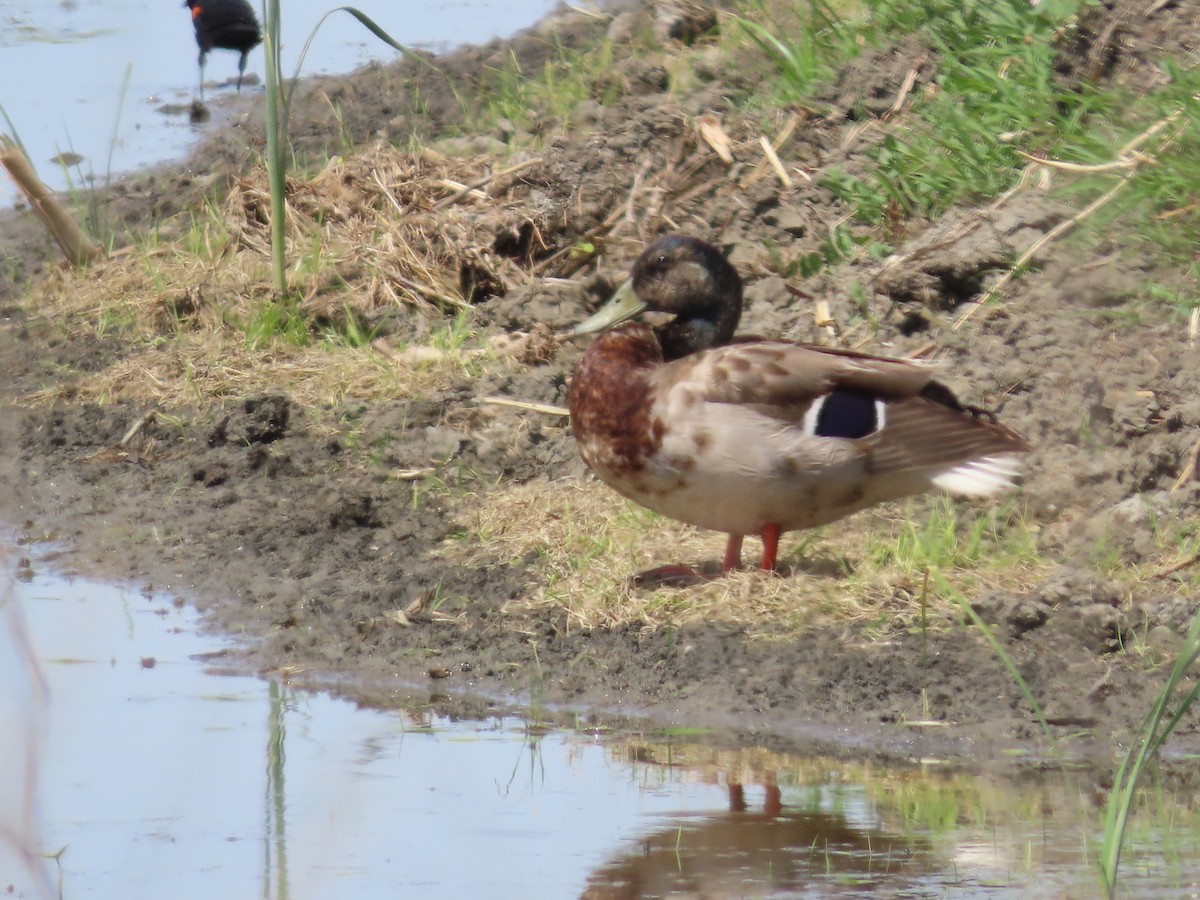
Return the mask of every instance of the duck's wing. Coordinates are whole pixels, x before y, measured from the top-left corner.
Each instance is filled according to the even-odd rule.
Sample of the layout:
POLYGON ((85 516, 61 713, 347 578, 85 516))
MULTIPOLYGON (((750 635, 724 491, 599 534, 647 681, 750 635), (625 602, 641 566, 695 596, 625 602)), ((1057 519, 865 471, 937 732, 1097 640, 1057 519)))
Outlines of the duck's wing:
POLYGON ((937 486, 960 493, 989 495, 1010 485, 1020 469, 1015 455, 1029 449, 1021 438, 986 412, 960 403, 950 390, 934 379, 936 368, 928 364, 773 341, 756 341, 727 345, 677 360, 659 370, 659 389, 672 395, 675 405, 699 401, 716 405, 733 404, 758 420, 757 435, 774 435, 781 452, 826 456, 825 442, 839 442, 843 451, 861 456, 864 473, 884 477, 901 473, 923 473, 937 486))

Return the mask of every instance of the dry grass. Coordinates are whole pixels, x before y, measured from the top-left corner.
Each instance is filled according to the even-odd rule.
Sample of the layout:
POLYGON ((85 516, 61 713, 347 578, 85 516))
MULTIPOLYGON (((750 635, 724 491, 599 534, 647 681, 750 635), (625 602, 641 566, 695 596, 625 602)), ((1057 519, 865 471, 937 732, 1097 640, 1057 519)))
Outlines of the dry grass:
POLYGON ((292 399, 309 408, 334 405, 347 400, 397 397, 448 382, 448 365, 431 364, 402 371, 377 354, 341 349, 289 347, 281 343, 265 349, 254 349, 234 343, 197 339, 180 341, 164 347, 150 347, 122 359, 100 372, 80 375, 74 382, 26 395, 25 402, 43 404, 61 400, 106 403, 124 399, 162 408, 219 402, 226 398, 239 398, 266 391, 287 393, 292 399))
POLYGON ((496 247, 535 246, 541 228, 522 189, 514 188, 516 167, 491 175, 482 161, 456 161, 431 153, 409 154, 379 144, 345 159, 336 158, 311 181, 289 180, 287 206, 289 277, 296 295, 281 302, 272 297, 269 267, 268 200, 265 171, 254 171, 235 185, 222 206, 195 220, 170 222, 162 231, 184 235, 178 244, 152 243, 124 250, 85 269, 62 268, 27 295, 29 309, 75 337, 116 337, 129 349, 109 369, 82 372, 53 390, 25 398, 36 403, 64 397, 101 402, 124 398, 166 406, 212 401, 262 390, 286 390, 297 402, 312 406, 352 399, 419 393, 445 384, 471 361, 489 353, 488 346, 440 348, 436 336, 454 316, 469 316, 472 299, 506 291, 529 280, 528 258, 500 253, 496 247), (389 335, 379 354, 364 349, 379 332, 389 335))
MULTIPOLYGON (((925 515, 918 502, 873 509, 815 532, 791 534, 784 542, 780 576, 749 569, 691 587, 637 587, 633 582, 635 574, 660 565, 680 562, 709 570, 723 555, 725 536, 665 519, 621 499, 598 481, 542 479, 469 498, 459 509, 471 538, 446 545, 443 553, 471 566, 532 559, 537 578, 527 598, 517 601, 525 612, 564 611, 569 627, 585 630, 634 624, 649 628, 717 620, 748 625, 764 634, 787 636, 821 625, 856 623, 871 633, 912 626, 921 620, 923 592, 926 618, 935 623, 959 616, 954 600, 926 591, 921 570, 911 561, 900 563, 884 549, 896 547, 899 534, 913 518, 925 515)), ((1035 582, 1041 570, 1007 545, 991 548, 974 566, 945 572, 961 588, 997 582, 1017 591, 1035 582)), ((747 540, 743 560, 753 566, 760 550, 756 540, 747 540)), ((1011 525, 1017 538, 1029 535, 1021 521, 1011 525)))
MULTIPOLYGON (((529 275, 512 260, 493 249, 505 237, 521 244, 521 232, 529 232, 533 241, 544 224, 532 217, 526 197, 510 190, 515 167, 508 168, 508 175, 490 181, 482 161, 454 161, 429 150, 414 155, 380 144, 346 158, 336 157, 311 181, 288 180, 288 233, 293 253, 304 252, 317 239, 325 269, 347 284, 364 286, 357 311, 367 316, 380 305, 436 303, 456 307, 469 303, 472 292, 494 293, 527 282, 529 275), (487 185, 493 192, 462 189, 475 184, 487 185)), ((225 205, 225 218, 237 240, 265 258, 269 253, 269 193, 264 171, 238 182, 225 205)), ((308 285, 302 305, 313 315, 337 311, 319 301, 323 278, 308 285)))

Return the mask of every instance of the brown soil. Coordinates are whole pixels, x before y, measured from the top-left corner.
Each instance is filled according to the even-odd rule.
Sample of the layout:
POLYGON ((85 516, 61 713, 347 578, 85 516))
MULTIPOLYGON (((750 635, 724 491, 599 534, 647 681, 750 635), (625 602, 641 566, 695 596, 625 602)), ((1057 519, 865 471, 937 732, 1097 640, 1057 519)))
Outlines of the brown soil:
MULTIPOLYGON (((416 398, 356 399, 331 410, 268 389, 195 406, 179 403, 144 422, 145 402, 120 396, 77 400, 80 380, 113 367, 133 351, 118 330, 79 339, 26 303, 10 280, 0 294, 0 366, 12 406, 0 418, 0 479, 11 488, 0 510, 27 538, 60 540, 75 564, 182 594, 205 608, 218 628, 246 637, 256 666, 385 706, 416 698, 448 708, 509 702, 745 732, 782 744, 811 739, 920 755, 955 752, 986 757, 1008 747, 1043 747, 1036 721, 1006 669, 976 629, 945 620, 924 636, 909 617, 865 623, 831 617, 796 632, 712 617, 649 626, 635 618, 582 628, 559 609, 524 602, 545 585, 536 559, 557 547, 507 557, 448 553, 494 496, 552 482, 566 492, 587 478, 563 419, 480 402, 491 395, 561 406, 578 347, 486 366, 416 398), (394 474, 435 465, 446 491, 394 474), (381 447, 382 466, 363 466, 357 447, 381 447), (450 598, 434 611, 422 605, 432 596, 450 598), (948 727, 905 727, 931 718, 948 727)), ((539 140, 538 162, 504 185, 505 213, 490 220, 492 268, 461 266, 463 275, 494 274, 502 257, 522 278, 496 277, 476 292, 475 326, 484 336, 568 325, 588 314, 653 234, 674 227, 724 245, 748 282, 744 330, 826 342, 809 297, 826 299, 835 323, 862 318, 845 291, 855 279, 866 285, 872 333, 844 331, 836 341, 899 355, 934 342, 950 385, 969 402, 990 406, 1034 445, 1022 496, 1047 569, 974 592, 972 606, 997 629, 1054 728, 1083 754, 1138 724, 1197 605, 1189 568, 1166 572, 1178 558, 1160 536, 1200 508, 1195 452, 1200 431, 1200 361, 1179 318, 1136 305, 1141 285, 1182 280, 1152 259, 1082 241, 1050 243, 1002 302, 949 327, 1022 250, 1076 211, 1034 190, 996 207, 958 210, 937 223, 910 223, 888 264, 861 257, 806 282, 798 298, 763 247, 788 260, 817 251, 847 210, 813 179, 784 190, 769 168, 753 178, 759 122, 732 108, 725 96, 755 75, 698 44, 694 88, 664 94, 675 38, 665 36, 659 55, 631 55, 614 66, 605 103, 583 101, 568 121, 540 120, 537 135, 509 132, 439 141, 442 155, 506 153, 508 143, 539 140), (698 140, 693 123, 716 112, 744 160, 731 172, 698 140), (600 246, 599 265, 576 262, 565 251, 584 239, 600 246), (1094 563, 1100 545, 1111 551, 1111 565, 1094 563)), ((435 139, 464 124, 462 105, 425 66, 403 64, 312 82, 294 120, 297 143, 313 160, 338 149, 331 139, 435 139), (423 106, 412 109, 412 80, 421 79, 423 106)), ((917 60, 917 92, 937 74, 927 51, 909 41, 859 58, 817 102, 780 153, 789 171, 863 166, 883 119, 917 60)), ((170 215, 250 166, 260 142, 252 119, 199 152, 188 167, 142 175, 116 187, 108 208, 130 234, 170 215)), ((1200 3, 1184 0, 1122 29, 1103 76, 1143 87, 1163 48, 1187 56, 1200 3)), ((609 27, 614 35, 637 31, 637 9, 606 23, 567 12, 512 44, 526 71, 539 69, 552 28, 567 47, 609 27)), ((5 278, 41 279, 45 241, 29 216, 6 220, 7 251, 25 260, 5 278)), ((505 58, 510 46, 498 43, 437 60, 459 89, 505 58)), ((814 580, 836 597, 839 575, 801 555, 790 578, 814 580)), ((1063 53, 1066 78, 1091 51, 1087 28, 1063 53)), ((422 326, 383 318, 371 322, 393 336, 422 326)))

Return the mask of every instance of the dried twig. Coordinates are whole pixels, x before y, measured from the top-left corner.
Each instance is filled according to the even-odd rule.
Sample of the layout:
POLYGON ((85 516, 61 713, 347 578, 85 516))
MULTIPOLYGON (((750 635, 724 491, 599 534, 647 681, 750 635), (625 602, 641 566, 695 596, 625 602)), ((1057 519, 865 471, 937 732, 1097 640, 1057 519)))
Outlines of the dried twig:
POLYGON ((1033 242, 1009 269, 983 296, 964 311, 953 324, 952 330, 957 331, 983 306, 1004 288, 1043 247, 1067 232, 1112 200, 1131 180, 1136 170, 1131 170, 1101 196, 1071 218, 1062 222, 1033 242))
POLYGON ((145 426, 150 421, 157 415, 156 410, 152 408, 136 420, 129 428, 124 435, 118 445, 125 448, 133 439, 145 426))
POLYGON ((636 223, 636 217, 635 198, 641 190, 642 184, 649 169, 650 163, 647 159, 636 173, 627 197, 622 217, 616 220, 615 224, 622 222, 632 225, 636 223))
POLYGON ((1163 579, 1195 564, 1200 561, 1200 549, 1181 560, 1156 572, 1150 576, 1153 579, 1163 579))
POLYGON ((918 360, 928 360, 931 355, 937 350, 937 343, 931 340, 903 355, 905 359, 918 360))
POLYGON ((896 98, 888 112, 888 115, 894 115, 901 110, 918 76, 920 68, 927 60, 927 56, 921 56, 907 73, 905 78, 901 85, 896 98))
MULTIPOLYGON (((790 117, 781 131, 772 144, 772 148, 777 154, 792 138, 796 130, 807 118, 807 111, 800 113, 795 113, 790 117)), ((740 187, 744 189, 751 187, 768 169, 768 163, 764 160, 740 183, 740 187)))
POLYGON ((414 481, 419 480, 432 474, 436 471, 434 467, 418 467, 420 468, 398 469, 391 470, 388 474, 388 477, 394 480, 403 481, 414 481))
POLYGON ((454 193, 434 204, 433 209, 440 210, 455 203, 469 193, 485 186, 495 179, 507 176, 526 168, 543 162, 541 157, 530 159, 490 174, 466 185, 454 193))
POLYGON ((1178 119, 1181 114, 1179 109, 1155 123, 1125 144, 1118 152, 1114 161, 1102 167, 1085 167, 1081 169, 1070 169, 1071 164, 1053 162, 1022 154, 1037 165, 1068 169, 1074 171, 1106 171, 1112 169, 1125 169, 1125 174, 1110 189, 1070 219, 1059 224, 1033 243, 1001 278, 981 299, 966 309, 951 327, 956 331, 984 305, 1012 280, 1016 275, 1044 246, 1067 232, 1112 200, 1130 181, 1142 165, 1153 160, 1137 152, 1137 148, 1178 119))
POLYGON ((544 414, 562 416, 566 417, 570 415, 569 411, 565 408, 552 405, 515 400, 508 398, 496 396, 489 396, 478 399, 478 403, 511 407, 544 414))
POLYGON ((406 215, 407 211, 402 207, 396 199, 393 193, 385 183, 382 175, 377 168, 373 168, 371 173, 373 182, 380 188, 381 193, 389 202, 398 214, 402 216, 406 215))
POLYGON ((479 200, 487 200, 488 196, 485 192, 477 188, 473 189, 466 185, 448 178, 443 178, 436 181, 439 185, 453 191, 458 192, 458 196, 468 196, 472 199, 479 200))
POLYGON ((1200 439, 1198 439, 1189 454, 1188 461, 1179 476, 1170 489, 1173 492, 1179 489, 1196 475, 1197 465, 1200 460, 1200 439))
POLYGON ((707 113, 699 119, 697 129, 700 136, 726 165, 733 165, 734 159, 730 147, 730 138, 723 128, 719 119, 714 113, 707 113))
POLYGON ((831 314, 829 304, 827 300, 822 299, 815 301, 813 308, 814 325, 824 331, 825 337, 830 343, 836 340, 837 332, 836 323, 831 314))
POLYGON ((1136 152, 1124 157, 1100 164, 1079 164, 1050 159, 1025 152, 1020 150, 1015 150, 1018 155, 1036 165, 1072 173, 1086 174, 1125 170, 1135 168, 1146 162, 1148 158, 1141 154, 1136 152))
POLYGON ((793 184, 791 179, 786 172, 775 150, 765 136, 761 136, 759 140, 761 146, 765 157, 775 171, 780 181, 784 188, 791 188, 793 184))

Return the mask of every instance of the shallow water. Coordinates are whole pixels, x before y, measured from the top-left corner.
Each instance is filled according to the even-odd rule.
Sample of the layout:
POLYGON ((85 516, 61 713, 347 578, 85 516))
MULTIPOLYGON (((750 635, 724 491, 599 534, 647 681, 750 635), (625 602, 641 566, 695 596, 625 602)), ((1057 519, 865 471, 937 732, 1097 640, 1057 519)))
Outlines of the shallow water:
MULTIPOLYGON (((514 716, 459 722, 434 714, 419 694, 389 712, 370 710, 252 677, 216 673, 226 642, 198 630, 195 613, 172 597, 54 575, 48 559, 19 564, 20 548, 0 549, 0 885, 24 897, 111 897, 475 897, 826 896, 1087 897, 1097 895, 1083 833, 1097 815, 1068 784, 957 774, 926 766, 881 767, 847 760, 787 755, 756 747, 717 749, 684 734, 541 730, 514 716)), ((1177 896, 1198 875, 1195 816, 1183 798, 1157 798, 1158 816, 1134 832, 1145 851, 1130 850, 1128 896, 1177 896)))
MULTIPOLYGON (((197 49, 189 13, 181 0, 5 0, 0 3, 0 104, 43 180, 57 190, 91 177, 99 178, 182 157, 205 130, 219 125, 219 114, 208 125, 190 126, 185 111, 198 84, 197 49), (84 158, 66 169, 51 160, 66 151, 84 158)), ((555 6, 554 0, 432 0, 413 15, 410 6, 379 0, 358 0, 350 5, 362 10, 402 44, 435 50, 508 36, 530 25, 555 6)), ((371 60, 392 61, 398 53, 373 36, 348 14, 336 13, 323 23, 305 59, 302 74, 349 72, 371 60)), ((323 0, 288 0, 282 5, 281 62, 290 78, 309 34, 324 13, 341 5, 323 0)), ((215 50, 209 54, 205 72, 207 81, 223 82, 237 75, 237 53, 215 50)), ((261 45, 250 53, 247 75, 260 79, 242 90, 261 93, 264 64, 261 45)), ((0 175, 0 206, 12 204, 14 187, 0 175)), ((205 98, 216 107, 232 90, 208 88, 205 98)), ((0 116, 0 133, 11 131, 0 116)), ((259 0, 250 0, 257 13, 259 0)))

